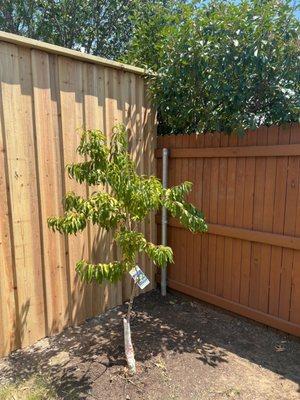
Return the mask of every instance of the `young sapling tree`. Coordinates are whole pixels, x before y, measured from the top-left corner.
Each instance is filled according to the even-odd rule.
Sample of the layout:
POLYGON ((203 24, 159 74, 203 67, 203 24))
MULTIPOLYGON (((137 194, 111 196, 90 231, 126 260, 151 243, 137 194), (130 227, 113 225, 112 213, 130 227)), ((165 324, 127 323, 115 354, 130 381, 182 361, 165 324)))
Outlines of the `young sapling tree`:
MULTIPOLYGON (((189 181, 170 188, 164 189, 159 179, 154 176, 144 176, 137 173, 135 164, 128 151, 128 136, 124 125, 117 125, 113 130, 112 140, 108 144, 105 136, 100 130, 88 130, 83 132, 77 152, 86 160, 79 163, 67 165, 68 176, 80 183, 84 183, 90 186, 101 185, 109 190, 95 192, 88 198, 81 197, 72 192, 67 194, 65 198, 65 214, 60 217, 52 217, 47 220, 50 228, 63 234, 74 234, 85 229, 88 223, 95 225, 112 232, 112 239, 119 248, 119 259, 112 262, 94 264, 84 259, 77 261, 76 270, 82 280, 89 283, 95 281, 100 284, 104 281, 114 283, 122 279, 124 274, 135 268, 138 254, 145 253, 154 264, 160 267, 173 262, 173 253, 170 247, 159 245, 149 242, 137 228, 138 223, 144 220, 150 212, 158 211, 163 205, 173 217, 178 218, 182 225, 193 232, 205 232, 207 227, 202 213, 184 199, 193 186, 189 181)), ((124 337, 126 358, 131 372, 135 373, 135 362, 130 329, 130 318, 137 283, 133 283, 132 289, 127 312, 123 319, 124 323, 124 337)))

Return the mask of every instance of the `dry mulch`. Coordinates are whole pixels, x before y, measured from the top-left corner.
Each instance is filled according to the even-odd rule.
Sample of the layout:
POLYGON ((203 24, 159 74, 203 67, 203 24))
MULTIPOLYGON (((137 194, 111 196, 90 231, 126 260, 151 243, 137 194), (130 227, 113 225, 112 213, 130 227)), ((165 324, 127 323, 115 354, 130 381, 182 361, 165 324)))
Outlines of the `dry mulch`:
POLYGON ((157 290, 137 297, 134 306, 134 316, 132 320, 132 331, 137 361, 137 374, 133 378, 127 375, 123 351, 122 322, 121 317, 125 307, 117 307, 98 317, 91 319, 80 327, 69 328, 57 336, 44 339, 28 349, 14 352, 11 356, 0 361, 0 384, 10 381, 27 379, 36 374, 48 375, 59 399, 68 399, 159 400, 207 400, 212 399, 291 400, 300 398, 300 340, 203 303, 192 301, 186 297, 176 294, 169 294, 163 300, 157 290))

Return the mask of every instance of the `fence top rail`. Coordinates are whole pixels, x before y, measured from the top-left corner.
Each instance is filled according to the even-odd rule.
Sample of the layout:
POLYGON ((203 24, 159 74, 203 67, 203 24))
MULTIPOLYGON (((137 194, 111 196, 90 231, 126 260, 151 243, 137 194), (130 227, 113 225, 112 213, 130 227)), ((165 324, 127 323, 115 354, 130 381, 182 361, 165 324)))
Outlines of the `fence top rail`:
POLYGON ((26 47, 43 51, 54 54, 72 58, 80 61, 103 65, 104 66, 133 73, 140 75, 146 75, 146 70, 142 68, 137 67, 111 60, 101 57, 89 54, 59 46, 14 34, 5 32, 0 30, 0 41, 2 41, 26 47))
MULTIPOLYGON (((205 158, 228 157, 265 157, 296 156, 300 156, 300 144, 288 144, 286 145, 279 145, 257 146, 229 147, 184 148, 169 148, 170 158, 205 158)), ((162 158, 162 149, 160 148, 155 150, 155 154, 156 158, 162 158)))

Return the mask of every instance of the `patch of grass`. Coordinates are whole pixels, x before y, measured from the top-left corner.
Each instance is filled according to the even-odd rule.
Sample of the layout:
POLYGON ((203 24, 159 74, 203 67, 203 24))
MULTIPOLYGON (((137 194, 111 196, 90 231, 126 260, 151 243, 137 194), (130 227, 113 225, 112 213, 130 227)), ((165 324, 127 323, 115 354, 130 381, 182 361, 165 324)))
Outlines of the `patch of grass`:
POLYGON ((0 400, 57 400, 58 398, 55 391, 47 379, 43 377, 38 375, 30 378, 29 380, 20 382, 16 384, 10 384, 0 387, 0 400))
POLYGON ((240 389, 236 388, 231 388, 227 389, 219 393, 223 393, 221 394, 224 395, 229 398, 236 398, 237 395, 239 397, 241 393, 240 394, 240 389))

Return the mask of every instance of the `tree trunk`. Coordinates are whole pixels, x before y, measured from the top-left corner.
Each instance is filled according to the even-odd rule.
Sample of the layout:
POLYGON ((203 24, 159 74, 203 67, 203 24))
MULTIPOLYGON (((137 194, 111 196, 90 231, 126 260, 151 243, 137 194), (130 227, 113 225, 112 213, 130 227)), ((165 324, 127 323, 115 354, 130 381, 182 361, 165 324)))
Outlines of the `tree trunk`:
POLYGON ((124 338, 125 352, 126 358, 130 373, 135 375, 136 369, 134 351, 131 338, 130 319, 131 315, 131 311, 134 298, 135 294, 136 285, 135 281, 133 284, 127 312, 126 317, 123 318, 124 330, 124 338))

